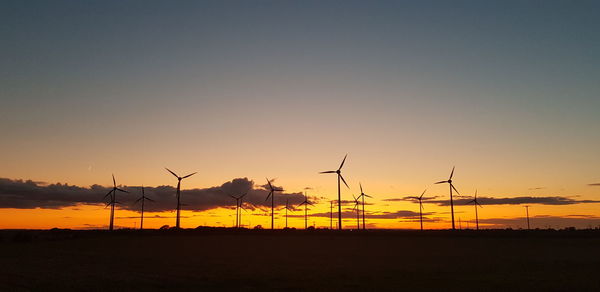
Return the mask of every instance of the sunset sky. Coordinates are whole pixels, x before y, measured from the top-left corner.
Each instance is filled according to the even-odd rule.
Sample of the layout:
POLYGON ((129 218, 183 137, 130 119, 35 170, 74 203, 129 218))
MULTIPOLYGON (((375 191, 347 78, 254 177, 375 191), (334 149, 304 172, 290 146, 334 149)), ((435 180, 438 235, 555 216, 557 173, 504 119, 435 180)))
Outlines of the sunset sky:
MULTIPOLYGON (((235 202, 225 193, 251 190, 251 205, 243 215, 243 225, 269 227, 263 186, 266 176, 285 191, 278 203, 281 209, 285 195, 298 204, 305 189, 317 203, 311 210, 310 225, 329 227, 329 201, 337 196, 336 176, 317 172, 336 169, 348 153, 343 173, 351 188, 341 190, 344 201, 359 193, 359 181, 372 198, 366 207, 370 228, 418 228, 418 204, 400 199, 427 191, 426 197, 437 197, 425 205, 426 228, 449 228, 448 186, 432 184, 446 179, 455 165, 455 187, 465 196, 472 196, 477 188, 483 207, 479 209, 482 228, 524 228, 525 205, 530 205, 533 227, 598 227, 600 221, 600 1, 13 1, 0 2, 0 209, 0 228, 107 228, 109 212, 101 199, 112 184, 111 173, 129 194, 119 195, 123 206, 116 212, 117 227, 139 227, 137 206, 132 206, 141 185, 148 186, 148 196, 158 200, 144 226, 174 225, 176 179, 163 168, 169 168, 182 175, 199 172, 182 183, 184 207, 182 227, 233 225, 235 202)), ((463 205, 467 198, 458 198, 456 217, 473 228, 474 207, 463 205)), ((289 225, 303 228, 302 211, 295 211, 289 225)), ((356 220, 347 204, 344 227, 355 227, 356 220)), ((285 221, 280 210, 275 227, 283 228, 285 221)))

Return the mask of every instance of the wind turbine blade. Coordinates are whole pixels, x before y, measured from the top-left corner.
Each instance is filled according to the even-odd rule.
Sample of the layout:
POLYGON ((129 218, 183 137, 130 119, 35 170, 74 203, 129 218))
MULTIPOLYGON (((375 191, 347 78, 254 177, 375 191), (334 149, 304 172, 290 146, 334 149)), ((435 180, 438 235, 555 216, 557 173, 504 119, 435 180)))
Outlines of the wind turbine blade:
POLYGON ((449 181, 440 181, 438 182, 434 183, 436 184, 449 183, 447 182, 449 181))
POLYGON ((483 206, 478 202, 475 203, 480 207, 483 208, 483 206))
POLYGON ((372 196, 365 194, 363 194, 364 196, 370 198, 374 198, 372 196))
POLYGON ((359 182, 360 189, 361 193, 362 196, 363 193, 363 189, 361 183, 359 182))
POLYGON ((321 172, 318 173, 322 174, 331 173, 336 173, 336 171, 325 171, 321 172))
POLYGON ((113 173, 112 175, 113 183, 114 187, 116 187, 116 181, 113 173))
POLYGON ((248 192, 244 193, 240 198, 241 199, 245 197, 248 193, 248 192))
POLYGON ((127 193, 130 193, 127 191, 123 190, 119 188, 116 188, 116 190, 127 193))
POLYGON ((348 154, 346 154, 341 164, 340 163, 340 168, 339 166, 338 170, 341 170, 344 164, 348 154))
POLYGON ((144 198, 144 199, 152 202, 155 202, 155 200, 145 197, 144 198))
POLYGON ((108 196, 114 191, 112 190, 111 190, 102 198, 104 199, 108 196))
POLYGON ((144 188, 142 185, 141 189, 143 197, 145 194, 144 188))
POLYGON ((274 191, 270 191, 268 195, 265 200, 266 201, 269 199, 273 192, 274 191))
POLYGON ((418 198, 421 199, 422 199, 427 190, 426 188, 422 193, 420 197, 418 198))
POLYGON ((453 176, 455 169, 455 167, 453 167, 449 180, 451 180, 453 176))
POLYGON ((349 190, 349 186, 341 174, 339 174, 339 176, 343 182, 347 187, 349 190))
POLYGON ((278 191, 282 192, 285 190, 281 189, 273 189, 273 191, 278 191))
POLYGON ((165 169, 171 173, 173 175, 178 178, 179 178, 179 176, 169 169, 165 167, 165 169))
POLYGON ((112 202, 108 202, 107 204, 106 202, 105 209, 112 204, 112 202))
POLYGON ((137 204, 139 201, 143 199, 143 197, 138 198, 136 201, 134 201, 133 205, 137 204))
POLYGON ((181 178, 183 179, 187 178, 193 175, 197 174, 197 172, 196 172, 189 174, 181 178))
POLYGON ((459 191, 455 188, 453 184, 450 184, 453 190, 457 192, 456 193, 460 195, 459 191))
POLYGON ((267 181, 270 189, 273 190, 273 188, 269 179, 267 177, 266 179, 267 181))

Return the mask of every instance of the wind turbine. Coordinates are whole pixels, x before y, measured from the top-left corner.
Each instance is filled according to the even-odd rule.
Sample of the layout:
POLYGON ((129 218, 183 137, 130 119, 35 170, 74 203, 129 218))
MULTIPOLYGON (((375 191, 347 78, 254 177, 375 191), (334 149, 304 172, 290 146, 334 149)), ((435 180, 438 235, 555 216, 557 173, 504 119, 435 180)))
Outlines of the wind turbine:
MULTIPOLYGON (((243 198, 249 193, 247 192, 240 197, 239 202, 239 208, 244 211, 247 212, 247 211, 243 206, 243 198)), ((239 215, 239 224, 238 228, 242 226, 243 226, 242 221, 242 213, 240 210, 239 215)))
POLYGON ((297 206, 301 206, 304 205, 305 207, 305 229, 309 228, 308 227, 307 223, 308 221, 307 209, 309 204, 311 205, 315 205, 313 203, 309 201, 305 191, 305 200, 297 206))
POLYGON ((477 196, 477 189, 475 193, 474 199, 468 202, 467 204, 473 203, 475 207, 476 221, 476 230, 479 230, 478 219, 478 207, 484 208, 483 207, 478 201, 477 196))
POLYGON ((180 227, 180 211, 181 207, 180 198, 180 188, 181 182, 182 180, 191 176, 197 173, 197 172, 192 173, 182 177, 178 176, 178 175, 169 169, 165 167, 165 169, 178 179, 177 190, 176 196, 177 198, 176 217, 176 228, 179 229, 180 227))
POLYGON ((289 203, 289 199, 286 199, 286 204, 284 208, 282 209, 285 209, 285 227, 287 230, 288 226, 288 210, 293 211, 292 207, 290 207, 289 203))
POLYGON ((143 185, 141 188, 142 196, 135 201, 134 204, 134 205, 141 201, 141 217, 140 230, 143 230, 144 212, 144 204, 146 200, 153 202, 155 201, 145 196, 145 193, 143 185))
POLYGON ((422 231, 423 229, 423 212, 422 212, 424 208, 422 203, 423 197, 427 190, 426 188, 419 197, 414 196, 412 197, 408 197, 410 198, 418 200, 419 204, 420 212, 420 227, 422 231))
POLYGON ((342 228, 342 219, 341 198, 341 186, 340 181, 343 181, 345 185, 349 188, 348 184, 346 182, 341 174, 341 170, 347 157, 347 154, 346 154, 338 169, 333 171, 324 171, 319 173, 321 174, 332 173, 336 173, 338 178, 337 182, 338 188, 338 229, 341 230, 342 228))
POLYGON ((238 197, 236 197, 232 195, 228 195, 232 198, 236 200, 236 224, 236 228, 239 228, 240 226, 241 217, 241 213, 239 210, 240 208, 246 210, 240 205, 242 205, 242 201, 243 197, 247 195, 247 192, 238 197))
POLYGON ((363 206, 362 214, 363 226, 363 230, 366 230, 365 217, 365 197, 367 197, 372 198, 372 197, 368 195, 363 192, 362 185, 359 183, 361 193, 358 198, 360 199, 362 196, 362 208, 363 206))
POLYGON ((239 198, 232 195, 228 195, 232 198, 235 199, 236 203, 236 212, 235 227, 238 228, 239 226, 239 198))
POLYGON ((352 210, 352 211, 356 210, 357 214, 357 230, 360 230, 360 203, 359 198, 358 198, 353 195, 355 205, 354 206, 352 210))
POLYGON ((455 167, 453 167, 452 171, 448 180, 444 181, 440 181, 435 183, 436 184, 448 183, 449 184, 450 192, 450 202, 451 208, 452 226, 452 230, 455 230, 454 208, 453 203, 453 189, 457 194, 461 195, 460 194, 457 190, 452 183, 453 182, 452 179, 454 173, 455 167))
POLYGON ((274 229, 274 199, 275 191, 283 191, 283 189, 278 189, 273 187, 270 180, 267 177, 266 181, 267 180, 269 188, 269 193, 265 200, 266 202, 269 198, 270 197, 271 199, 271 229, 274 229))
POLYGON ((104 197, 104 199, 110 195, 111 200, 110 201, 106 206, 111 206, 109 230, 112 231, 114 226, 114 218, 115 204, 120 204, 120 203, 116 201, 116 195, 117 191, 123 192, 126 193, 130 193, 117 187, 115 178, 113 173, 112 177, 113 181, 113 187, 104 197))

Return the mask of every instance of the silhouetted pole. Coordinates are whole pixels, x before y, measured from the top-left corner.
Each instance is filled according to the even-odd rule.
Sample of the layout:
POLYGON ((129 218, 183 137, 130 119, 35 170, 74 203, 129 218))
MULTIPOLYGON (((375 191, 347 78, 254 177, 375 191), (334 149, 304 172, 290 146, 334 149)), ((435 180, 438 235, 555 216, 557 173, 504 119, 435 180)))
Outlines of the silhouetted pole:
POLYGON ((274 193, 273 191, 271 197, 272 201, 271 216, 271 228, 273 231, 274 227, 274 193))
POLYGON ((528 213, 529 206, 525 206, 526 210, 527 225, 527 229, 530 230, 530 224, 529 215, 529 211, 528 213))
POLYGON ((143 230, 144 213, 144 204, 145 198, 143 197, 141 201, 142 201, 141 204, 141 215, 140 230, 143 230))
POLYGON ((450 196, 451 210, 452 226, 452 230, 455 230, 455 220, 454 215, 453 198, 453 194, 452 185, 450 182, 450 196))
POLYGON ((356 207, 357 211, 357 230, 360 230, 360 209, 358 205, 358 203, 356 207))
POLYGON ((365 196, 361 194, 362 196, 362 208, 363 206, 362 214, 363 226, 363 230, 366 230, 365 217, 365 196))
POLYGON ((419 199, 420 213, 420 227, 422 232, 423 228, 423 222, 422 209, 423 211, 422 203, 421 199, 419 199))
POLYGON ((115 200, 116 200, 115 196, 115 192, 113 189, 113 193, 111 196, 112 201, 111 204, 111 212, 110 219, 109 230, 111 231, 113 230, 114 222, 114 216, 115 200))
POLYGON ((236 228, 240 228, 240 199, 235 199, 235 226, 236 228))
POLYGON ((478 204, 477 202, 473 205, 475 205, 476 221, 476 230, 479 230, 478 217, 478 204))
MULTIPOLYGON (((305 205, 305 228, 306 230, 308 228, 307 221, 308 223, 307 218, 308 220, 307 213, 307 209, 308 203, 303 204, 305 205)), ((308 200, 305 201, 308 202, 308 200)))
POLYGON ((330 230, 333 229, 333 201, 330 201, 330 230))
POLYGON ((178 178, 177 191, 177 195, 176 193, 177 198, 177 202, 176 217, 176 228, 180 229, 180 190, 181 178, 178 178))
POLYGON ((338 172, 338 182, 337 180, 338 186, 338 230, 342 230, 342 217, 341 200, 341 187, 340 183, 341 177, 340 179, 340 175, 338 172))

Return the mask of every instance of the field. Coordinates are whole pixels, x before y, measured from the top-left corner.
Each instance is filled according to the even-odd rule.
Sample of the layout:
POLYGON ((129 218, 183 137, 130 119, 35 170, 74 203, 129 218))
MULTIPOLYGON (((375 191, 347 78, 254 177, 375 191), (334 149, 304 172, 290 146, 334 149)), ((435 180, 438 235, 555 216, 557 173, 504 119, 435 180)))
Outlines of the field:
POLYGON ((129 290, 148 291, 248 290, 354 290, 449 291, 600 291, 600 234, 599 230, 577 231, 425 231, 353 231, 335 232, 323 230, 306 231, 294 230, 246 230, 207 229, 203 230, 178 230, 118 231, 111 233, 103 231, 0 231, 0 291, 55 290, 115 291, 129 290))

